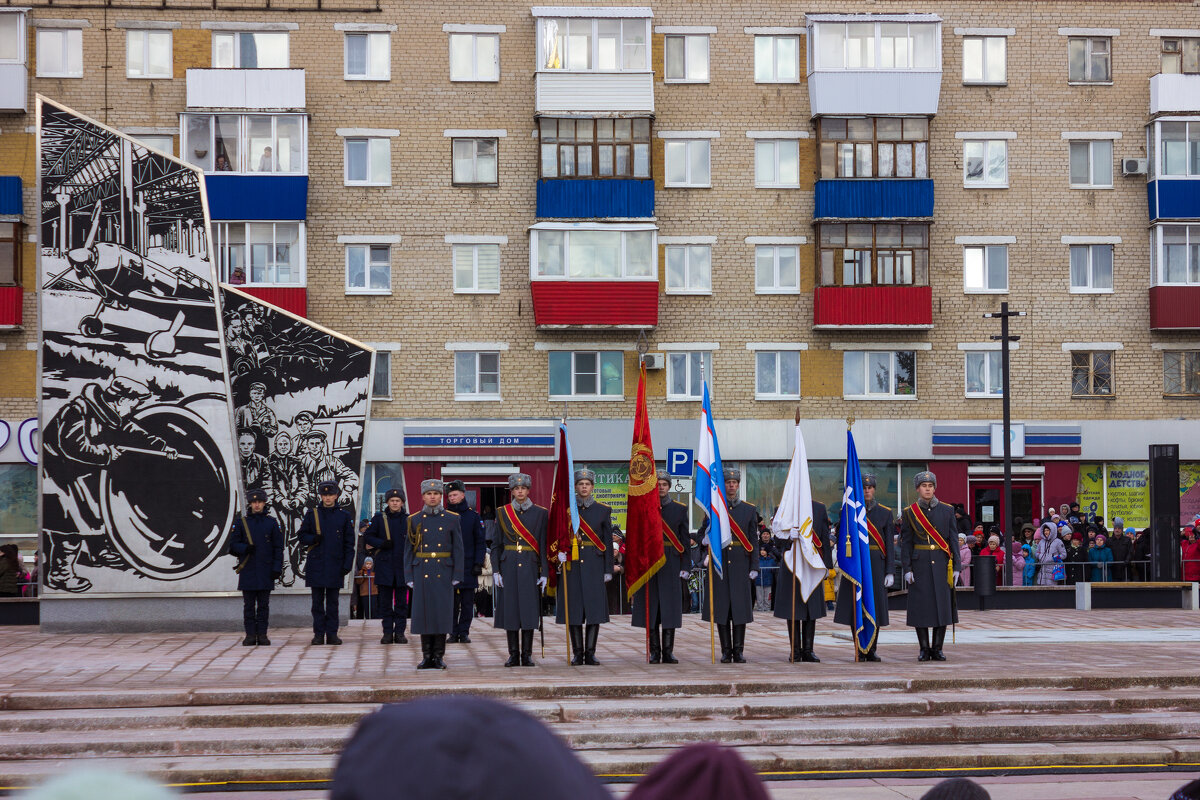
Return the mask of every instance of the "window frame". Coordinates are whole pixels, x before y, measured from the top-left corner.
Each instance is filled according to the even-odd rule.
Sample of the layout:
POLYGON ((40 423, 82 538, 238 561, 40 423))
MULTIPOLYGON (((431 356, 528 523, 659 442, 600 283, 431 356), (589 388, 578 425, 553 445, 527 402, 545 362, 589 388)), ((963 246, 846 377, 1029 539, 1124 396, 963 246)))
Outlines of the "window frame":
MULTIPOLYGON (((816 225, 817 241, 816 286, 856 287, 861 286, 930 286, 930 223, 859 222, 855 223, 820 223, 816 225), (869 225, 872 230, 869 267, 871 278, 869 282, 845 283, 845 270, 850 262, 846 260, 846 252, 865 252, 866 248, 848 245, 851 225, 869 225), (896 253, 911 252, 912 264, 912 282, 891 281, 884 283, 879 280, 880 255, 891 253, 894 259, 896 253), (894 225, 900 227, 901 245, 879 245, 879 227, 894 225), (846 244, 841 246, 824 244, 825 238, 822 231, 835 227, 843 228, 841 238, 846 244), (903 245, 905 232, 911 228, 922 228, 923 245, 903 245), (825 281, 826 253, 830 254, 829 259, 830 281, 825 281), (843 255, 839 262, 836 256, 839 252, 843 255)), ((897 269, 893 263, 894 274, 897 269)))
POLYGON ((1171 221, 1154 224, 1151 228, 1151 244, 1152 286, 1191 286, 1200 285, 1200 223, 1192 223, 1171 221), (1165 236, 1166 228, 1184 228, 1184 252, 1185 256, 1184 269, 1186 277, 1184 281, 1166 281, 1165 236), (1195 242, 1193 242, 1192 229, 1196 230, 1195 242), (1191 278, 1195 274, 1195 281, 1191 278))
MULTIPOLYGON (((307 271, 306 256, 306 222, 302 220, 221 220, 212 222, 215 244, 213 250, 217 260, 217 268, 221 282, 230 284, 240 288, 268 287, 285 288, 306 288, 307 271), (234 283, 228 273, 227 251, 232 246, 228 240, 228 230, 230 225, 272 225, 272 239, 269 252, 278 252, 277 225, 297 225, 296 254, 295 262, 297 275, 296 281, 287 283, 273 282, 256 282, 249 280, 249 252, 244 250, 243 266, 247 269, 246 280, 241 283, 234 283)), ((244 230, 241 246, 247 249, 251 244, 248 240, 248 233, 244 230)))
POLYGON ((1068 85, 1112 85, 1112 79, 1113 37, 1098 35, 1068 36, 1068 85), (1103 41, 1107 43, 1107 74, 1105 78, 1096 79, 1085 77, 1091 73, 1093 58, 1098 54, 1094 52, 1094 42, 1103 41), (1071 50, 1073 42, 1083 41, 1085 50, 1084 77, 1073 77, 1071 73, 1071 50))
POLYGON ((1087 254, 1087 270, 1088 282, 1086 286, 1078 286, 1073 283, 1070 267, 1070 253, 1068 259, 1069 294, 1115 294, 1115 245, 1108 243, 1076 243, 1068 246, 1071 252, 1076 248, 1086 248, 1087 254), (1095 248, 1108 248, 1110 252, 1111 280, 1113 285, 1106 288, 1095 288, 1095 262, 1094 258, 1095 248))
MULTIPOLYGON (((810 30, 809 54, 813 71, 834 72, 936 72, 942 70, 942 25, 938 22, 922 20, 878 20, 866 15, 861 18, 850 20, 816 20, 810 30), (913 43, 912 25, 929 26, 933 29, 933 50, 934 62, 932 66, 884 67, 878 66, 882 61, 882 25, 894 25, 907 24, 907 39, 913 43), (847 50, 849 46, 848 25, 869 25, 874 25, 872 56, 872 65, 865 67, 848 67, 847 50), (843 27, 841 60, 839 66, 821 65, 823 28, 838 25, 843 27)), ((909 62, 915 64, 915 46, 909 49, 909 62)))
POLYGON ((844 400, 914 400, 918 398, 917 363, 917 350, 872 350, 864 347, 863 349, 848 349, 843 351, 843 392, 842 396, 844 400), (855 354, 862 354, 862 386, 865 391, 869 385, 870 356, 887 354, 889 358, 888 374, 889 392, 882 393, 846 394, 845 389, 847 358, 855 354), (901 353, 910 353, 912 357, 912 391, 908 393, 900 393, 896 391, 897 362, 901 353))
POLYGON ((15 35, 16 55, 12 58, 0 59, 0 64, 27 64, 28 55, 27 50, 27 23, 25 11, 4 11, 0 13, 11 14, 17 21, 15 35))
POLYGON ((211 61, 213 69, 291 69, 290 32, 286 30, 212 30, 211 61), (242 35, 261 35, 276 35, 283 36, 287 44, 286 49, 287 63, 282 66, 268 67, 246 67, 242 65, 240 44, 242 35), (218 66, 218 40, 226 35, 232 37, 232 59, 234 63, 227 67, 218 66))
POLYGON ((700 296, 712 296, 712 245, 708 243, 695 242, 691 243, 682 242, 664 244, 663 256, 664 260, 664 290, 667 295, 700 296), (698 288, 693 285, 692 276, 692 249, 702 248, 708 251, 708 257, 709 269, 707 287, 703 288, 698 288), (684 260, 684 288, 672 287, 670 281, 670 254, 674 251, 682 251, 684 260))
POLYGON ((755 366, 755 401, 790 401, 800 399, 803 395, 803 367, 800 349, 791 350, 754 350, 755 366), (796 361, 797 388, 794 394, 778 391, 782 384, 782 359, 785 355, 794 356, 796 361), (760 391, 760 377, 762 373, 762 365, 759 359, 766 355, 773 356, 773 367, 775 384, 777 391, 773 393, 764 393, 760 391))
POLYGON ((1091 190, 1106 190, 1115 188, 1115 171, 1113 167, 1115 148, 1111 139, 1073 139, 1068 141, 1068 181, 1070 189, 1091 190), (1088 156, 1088 183, 1075 183, 1071 171, 1071 150, 1080 145, 1086 145, 1088 156), (1098 160, 1095 153, 1095 147, 1098 143, 1107 145, 1109 151, 1108 156, 1109 173, 1111 177, 1109 184, 1095 183, 1095 171, 1098 160))
POLYGON ((595 226, 576 228, 535 228, 531 229, 530 250, 530 279, 534 281, 570 281, 641 282, 658 281, 658 264, 657 229, 651 226, 625 227, 618 228, 608 225, 599 224, 595 226), (604 231, 621 234, 620 257, 621 274, 617 276, 602 277, 598 276, 572 276, 570 267, 571 253, 571 235, 576 232, 604 232, 604 231), (539 275, 539 240, 544 233, 556 233, 562 235, 562 275, 539 275), (628 275, 629 264, 628 233, 650 232, 650 268, 646 275, 628 275))
POLYGON ((22 244, 26 241, 25 224, 20 221, 11 219, 3 221, 3 224, 12 225, 12 237, 0 237, 0 242, 11 243, 12 247, 12 282, 0 281, 0 286, 23 286, 23 276, 24 265, 22 255, 22 244))
POLYGON ((454 401, 459 402, 502 402, 501 379, 501 350, 457 350, 453 352, 454 362, 453 378, 454 382, 454 401), (485 374, 482 368, 482 356, 494 356, 496 364, 496 392, 485 392, 480 390, 482 383, 481 376, 485 374), (475 390, 471 392, 459 392, 460 360, 465 356, 470 356, 473 363, 472 374, 475 390))
POLYGON ((1002 353, 998 348, 967 348, 963 349, 964 359, 964 397, 971 399, 1001 399, 1003 395, 1003 372, 1002 353), (973 357, 983 357, 982 369, 982 380, 985 387, 984 391, 971 391, 970 387, 971 363, 973 357), (994 392, 992 389, 993 375, 993 366, 999 374, 994 392))
POLYGON ((703 391, 701 387, 699 394, 691 394, 690 389, 694 377, 693 373, 698 365, 702 366, 701 382, 707 379, 710 386, 712 385, 713 363, 713 350, 666 350, 664 353, 666 365, 665 375, 666 401, 671 402, 701 402, 703 397, 703 391), (676 370, 673 357, 684 356, 685 383, 690 388, 688 393, 679 393, 673 392, 673 387, 676 370))
POLYGON ((1183 373, 1188 367, 1188 361, 1192 362, 1189 371, 1193 376, 1200 376, 1200 350, 1194 350, 1181 348, 1163 350, 1163 397, 1192 398, 1200 397, 1200 377, 1197 378, 1196 391, 1170 391, 1167 383, 1168 377, 1169 362, 1172 358, 1177 360, 1180 373, 1178 385, 1181 389, 1186 389, 1187 383, 1187 376, 1183 373))
POLYGON ((1194 36, 1160 36, 1160 74, 1200 74, 1200 37, 1194 36), (1190 49, 1189 44, 1194 46, 1197 62, 1194 68, 1190 70, 1186 69, 1187 50, 1190 49), (1168 58, 1174 58, 1179 62, 1178 69, 1170 70, 1163 68, 1168 58), (1172 50, 1168 49, 1168 42, 1176 43, 1176 49, 1172 50))
POLYGON ((501 245, 496 242, 456 242, 451 245, 451 261, 453 294, 486 295, 500 295, 502 270, 501 251, 501 245), (497 260, 496 285, 495 289, 487 288, 480 288, 479 273, 479 256, 481 247, 495 247, 497 260), (458 268, 459 248, 470 248, 472 252, 472 285, 468 287, 459 287, 458 282, 458 268))
POLYGON ((490 137, 457 136, 450 138, 451 155, 451 186, 481 186, 494 187, 499 186, 499 137, 490 137), (455 145, 460 142, 473 142, 471 159, 473 175, 478 176, 480 159, 479 146, 481 142, 492 142, 494 149, 495 168, 496 178, 492 181, 473 180, 469 181, 459 180, 455 173, 457 161, 455 154, 455 145))
POLYGON ((628 118, 602 118, 540 117, 537 124, 538 168, 537 175, 539 180, 655 180, 653 146, 653 118, 643 116, 628 118), (560 121, 588 122, 591 128, 591 138, 579 138, 577 126, 567 141, 558 134, 560 121), (628 173, 618 173, 618 147, 628 146, 628 173), (602 148, 610 148, 612 174, 600 175, 602 148), (580 174, 578 168, 581 147, 589 152, 589 174, 580 174), (554 174, 547 174, 545 154, 548 146, 554 146, 554 174), (564 174, 563 161, 563 148, 571 148, 572 174, 564 174), (637 174, 638 146, 645 147, 645 175, 637 174), (601 142, 599 127, 612 125, 612 140, 601 142), (618 139, 618 128, 622 122, 629 122, 629 139, 618 139), (548 141, 546 133, 550 121, 555 122, 555 133, 548 141), (644 121, 644 139, 639 131, 644 121))
POLYGON ((754 83, 762 85, 773 84, 781 84, 788 85, 801 83, 802 73, 800 58, 800 34, 755 34, 753 38, 754 56, 752 63, 754 74, 754 83), (779 40, 789 40, 794 42, 796 55, 795 72, 795 78, 779 78, 780 56, 778 46, 779 40), (770 40, 771 60, 771 78, 760 80, 758 76, 759 58, 759 43, 763 40, 770 40))
POLYGON ((791 138, 754 138, 755 158, 754 166, 755 174, 754 188, 773 189, 799 189, 801 184, 800 167, 799 139, 791 138), (780 182, 780 144, 789 144, 795 147, 796 152, 797 176, 795 184, 780 182), (759 182, 759 148, 760 144, 769 144, 773 146, 773 181, 759 182))
POLYGON ((1007 36, 1000 35, 980 34, 978 35, 963 35, 962 40, 962 85, 967 86, 1008 86, 1007 75, 1007 36), (1001 41, 1004 50, 1002 67, 1004 75, 1000 80, 988 80, 987 75, 989 63, 988 56, 988 43, 993 40, 1001 41), (980 41, 981 73, 985 76, 977 81, 967 78, 967 55, 966 50, 968 41, 980 41))
POLYGON ((37 27, 35 39, 36 77, 43 78, 78 79, 83 78, 84 74, 82 39, 82 29, 76 28, 37 27), (46 62, 43 56, 43 47, 42 43, 43 35, 53 35, 61 37, 61 50, 63 57, 61 65, 62 71, 45 71, 46 62), (71 48, 77 46, 78 64, 78 72, 71 70, 71 48))
POLYGON ((570 376, 572 393, 567 395, 549 393, 550 389, 548 379, 548 396, 550 401, 582 401, 623 402, 625 374, 624 351, 618 350, 554 350, 548 351, 547 365, 549 378, 550 364, 554 357, 568 354, 571 358, 571 369, 570 376), (603 368, 604 354, 614 354, 618 355, 617 362, 621 368, 619 394, 604 394, 600 392, 593 394, 576 394, 577 378, 580 374, 577 367, 578 355, 596 355, 596 385, 598 390, 603 389, 603 368))
POLYGON ((168 154, 174 156, 174 145, 175 137, 171 134, 129 134, 141 144, 145 146, 168 154), (165 148, 156 146, 164 140, 170 145, 165 148))
POLYGON ((381 81, 385 82, 391 80, 391 33, 384 31, 345 31, 343 39, 343 79, 347 81, 381 81), (366 69, 363 74, 355 74, 350 72, 349 51, 350 38, 363 37, 366 43, 366 57, 365 61, 366 69), (384 59, 387 68, 383 75, 371 75, 371 67, 376 43, 382 39, 386 52, 384 59))
POLYGON ((537 39, 535 72, 553 74, 587 73, 604 74, 653 74, 651 17, 586 17, 578 16, 556 17, 537 17, 537 39), (560 57, 563 64, 567 63, 571 48, 569 27, 571 22, 590 22, 588 62, 590 67, 584 69, 572 69, 566 66, 553 68, 546 66, 548 54, 544 51, 547 40, 546 24, 551 21, 568 23, 568 34, 562 37, 564 50, 560 57), (619 22, 621 26, 621 39, 616 51, 620 65, 617 69, 603 70, 598 68, 599 54, 599 24, 602 20, 606 22, 619 22), (624 66, 626 45, 624 34, 626 23, 644 26, 643 39, 645 50, 645 66, 640 68, 624 66))
POLYGON ((1200 118, 1182 118, 1174 116, 1160 118, 1153 121, 1153 132, 1152 137, 1153 151, 1149 160, 1150 174, 1149 179, 1192 180, 1200 179, 1200 157, 1193 153, 1192 142, 1200 142, 1200 135, 1192 138, 1193 126, 1200 130, 1200 118), (1164 148, 1163 126, 1168 124, 1183 125, 1184 138, 1176 143, 1182 145, 1182 160, 1185 168, 1183 172, 1167 172, 1164 163, 1167 155, 1164 148))
POLYGON ((766 295, 791 295, 800 294, 803 281, 801 275, 800 246, 793 244, 754 244, 754 255, 755 294, 766 295), (796 283, 794 287, 780 285, 780 255, 782 250, 789 250, 794 253, 796 266, 796 283), (761 286, 758 281, 758 258, 761 250, 771 250, 773 262, 773 281, 771 286, 767 287, 761 286))
POLYGON ((965 189, 1009 189, 1008 148, 1008 139, 963 139, 963 184, 965 189), (967 150, 969 145, 983 145, 982 162, 983 168, 982 179, 972 180, 968 171, 969 165, 967 150), (1002 181, 994 182, 988 179, 991 151, 998 146, 1004 150, 1004 175, 1002 181))
POLYGON ((711 149, 712 138, 702 137, 690 139, 674 138, 664 139, 664 188, 712 188, 711 149), (694 182, 691 175, 693 163, 691 150, 693 146, 703 145, 705 159, 707 166, 707 180, 703 182, 694 182), (681 182, 670 180, 670 154, 674 146, 684 145, 684 164, 685 180, 681 182))
POLYGON ((929 180, 929 155, 930 149, 929 118, 916 116, 898 117, 865 117, 872 122, 872 137, 868 139, 852 139, 849 134, 849 121, 865 119, 862 117, 850 117, 828 116, 820 119, 816 124, 817 136, 816 154, 819 180, 843 180, 855 178, 885 180, 929 180), (912 146, 911 175, 899 175, 895 148, 902 145, 912 146), (901 121, 901 135, 899 139, 884 139, 879 136, 879 122, 884 119, 901 121), (858 146, 869 146, 872 162, 870 175, 858 175, 858 146), (880 175, 881 147, 892 146, 892 175, 880 175), (906 138, 904 133, 905 121, 922 121, 925 129, 923 138, 906 138), (842 158, 841 148, 846 145, 851 146, 852 166, 851 175, 841 175, 842 158), (844 139, 829 133, 829 128, 840 121, 848 128, 844 139), (918 169, 922 148, 924 152, 924 175, 918 169), (833 160, 831 174, 825 174, 829 159, 833 160))
POLYGON ((707 84, 711 82, 711 39, 709 33, 673 33, 664 35, 663 48, 663 66, 664 83, 671 84, 707 84), (691 40, 704 39, 704 78, 691 78, 687 77, 691 63, 690 48, 691 40), (681 41, 683 50, 683 73, 685 77, 677 78, 670 77, 669 72, 668 50, 672 41, 681 41))
POLYGON ((500 60, 500 37, 498 32, 466 31, 449 31, 447 44, 448 54, 449 80, 453 83, 492 82, 499 82, 501 73, 500 60), (471 64, 470 77, 455 77, 454 58, 455 52, 454 43, 455 37, 469 37, 471 41, 471 64), (481 74, 479 51, 479 40, 484 37, 494 40, 493 72, 489 75, 481 74))
POLYGON ((963 244, 963 278, 964 294, 1009 294, 1010 261, 1008 252, 1009 244, 963 244), (990 261, 994 251, 1000 249, 1004 250, 1004 288, 990 288, 985 285, 973 286, 968 282, 968 271, 967 267, 968 251, 981 251, 981 259, 983 284, 989 283, 988 278, 993 266, 990 261))
POLYGON ((389 400, 393 400, 392 389, 392 356, 395 351, 376 348, 373 366, 371 392, 371 399, 389 400), (387 394, 381 394, 376 393, 377 384, 379 380, 380 363, 382 360, 386 365, 387 394))
POLYGON ((126 78, 134 80, 156 80, 173 79, 174 66, 173 55, 173 29, 153 29, 131 28, 126 30, 126 78), (149 51, 149 40, 150 36, 165 36, 167 41, 167 68, 165 73, 149 73, 148 69, 149 51), (144 37, 141 56, 142 68, 142 74, 129 74, 129 61, 131 46, 131 39, 134 34, 140 34, 144 37))
MULTIPOLYGON (((207 175, 229 174, 263 176, 308 175, 308 115, 291 113, 286 114, 256 113, 202 113, 182 112, 180 119, 180 159, 201 169, 207 175), (278 153, 279 144, 278 123, 281 118, 297 119, 300 126, 301 151, 298 160, 299 168, 291 171, 274 170, 269 172, 244 169, 251 162, 249 126, 251 117, 269 117, 272 121, 271 147, 274 153, 278 153), (237 131, 236 146, 238 163, 228 170, 216 170, 217 118, 237 117, 237 131), (187 154, 195 151, 189 132, 189 121, 194 118, 208 118, 208 139, 203 143, 206 151, 213 153, 212 168, 208 169, 189 158, 187 154)), ((281 161, 277 156, 274 161, 277 166, 281 161)))
POLYGON ((1071 377, 1070 392, 1072 398, 1087 399, 1111 399, 1115 398, 1114 373, 1115 350, 1072 350, 1070 354, 1071 358, 1071 377), (1096 392, 1096 376, 1099 370, 1096 364, 1096 356, 1107 356, 1107 373, 1108 393, 1096 392), (1088 390, 1085 394, 1076 391, 1077 381, 1076 376, 1080 370, 1086 370, 1086 379, 1088 390), (1081 355, 1085 359, 1085 363, 1079 363, 1081 355))
POLYGON ((392 294, 392 243, 387 241, 370 242, 364 241, 344 243, 345 253, 345 295, 360 295, 379 296, 392 294), (376 263, 372 259, 374 248, 384 248, 387 254, 387 273, 388 277, 387 286, 383 288, 376 288, 369 286, 372 274, 372 268, 376 263), (351 250, 361 249, 366 251, 364 255, 364 285, 360 287, 351 285, 350 259, 351 255, 351 250))
POLYGON ((348 136, 343 138, 343 185, 358 187, 388 187, 392 185, 391 137, 379 136, 348 136), (350 155, 351 144, 366 143, 366 178, 362 180, 355 180, 351 178, 350 173, 351 160, 350 155), (386 182, 375 181, 371 179, 379 149, 386 149, 387 157, 387 178, 386 182), (383 148, 377 148, 376 142, 381 142, 387 147, 383 148))

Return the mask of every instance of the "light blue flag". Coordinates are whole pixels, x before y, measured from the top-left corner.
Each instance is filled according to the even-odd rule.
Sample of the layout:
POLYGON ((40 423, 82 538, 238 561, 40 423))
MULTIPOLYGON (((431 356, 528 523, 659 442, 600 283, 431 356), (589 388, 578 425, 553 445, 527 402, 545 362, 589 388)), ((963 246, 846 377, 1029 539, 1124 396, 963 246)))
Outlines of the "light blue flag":
POLYGON ((725 493, 725 478, 712 415, 708 386, 706 379, 703 383, 702 411, 699 442, 696 453, 695 501, 700 505, 708 518, 708 548, 712 563, 717 572, 723 576, 723 549, 733 540, 727 499, 725 493))

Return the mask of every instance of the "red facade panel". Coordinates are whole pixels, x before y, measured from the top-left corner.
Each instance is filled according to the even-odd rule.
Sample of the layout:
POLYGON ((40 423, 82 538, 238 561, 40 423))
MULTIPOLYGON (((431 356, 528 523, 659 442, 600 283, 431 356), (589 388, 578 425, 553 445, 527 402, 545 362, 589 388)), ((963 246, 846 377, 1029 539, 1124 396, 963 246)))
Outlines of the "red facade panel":
POLYGON ((253 287, 237 286, 240 290, 258 299, 301 317, 307 317, 307 290, 303 287, 253 287))
POLYGON ((1151 329, 1200 329, 1200 286, 1152 286, 1149 291, 1149 297, 1151 329))
POLYGON ((932 289, 926 286, 854 286, 850 287, 817 287, 814 292, 814 326, 932 326, 932 289))
POLYGON ((22 324, 23 318, 23 289, 19 286, 0 286, 0 326, 18 326, 22 324))
POLYGON ((573 281, 535 281, 531 283, 535 324, 539 327, 575 327, 592 328, 615 327, 656 327, 658 311, 658 283, 654 281, 573 281))

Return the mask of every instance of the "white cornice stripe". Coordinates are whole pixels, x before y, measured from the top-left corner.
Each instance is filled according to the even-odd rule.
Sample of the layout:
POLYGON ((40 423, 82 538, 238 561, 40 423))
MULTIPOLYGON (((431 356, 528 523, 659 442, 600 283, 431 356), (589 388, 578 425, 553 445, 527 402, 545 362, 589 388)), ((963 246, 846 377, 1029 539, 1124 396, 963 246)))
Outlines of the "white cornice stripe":
POLYGON ((1065 235, 1061 237, 1061 243, 1065 245, 1088 244, 1122 244, 1122 236, 1099 236, 1077 235, 1065 235))
POLYGON ((335 130, 337 136, 345 138, 348 137, 372 137, 395 138, 400 135, 400 131, 396 129, 349 128, 339 128, 335 130))
POLYGON ((507 131, 504 129, 444 129, 443 136, 447 138, 507 138, 507 131))
POLYGON ((928 342, 831 342, 829 346, 831 350, 850 351, 864 351, 873 350, 880 351, 903 350, 915 350, 928 351, 932 349, 932 344, 928 342))
POLYGON ((1017 138, 1017 132, 995 131, 980 131, 976 132, 955 132, 955 138, 962 140, 1013 140, 1017 138))
POLYGON ((811 22, 874 22, 878 21, 891 22, 941 22, 942 18, 938 14, 930 13, 869 14, 819 13, 805 14, 806 19, 811 22))
POLYGON ((983 235, 966 235, 964 236, 956 236, 954 242, 958 245, 991 245, 1012 244, 1016 244, 1016 237, 1008 235, 989 236, 983 235))
POLYGON ((686 351, 690 352, 697 351, 714 351, 720 348, 719 343, 713 342, 660 342, 655 345, 656 348, 663 351, 686 351))
POLYGON ((750 351, 805 351, 809 349, 809 343, 783 342, 747 342, 746 349, 750 351))
POLYGON ((954 35, 965 36, 1014 36, 1016 32, 1015 28, 980 28, 953 28, 954 35))
POLYGON ((509 351, 509 344, 506 342, 446 342, 445 349, 449 351, 480 351, 484 352, 495 351, 509 351))
POLYGON ((241 22, 207 21, 200 24, 202 29, 221 31, 293 31, 299 28, 298 22, 241 22))
POLYGON ((456 33, 506 33, 506 25, 500 24, 463 24, 447 23, 442 26, 443 32, 456 33))
POLYGON ((593 350, 604 351, 617 351, 634 352, 638 347, 634 344, 623 344, 611 342, 549 342, 539 341, 534 343, 534 351, 589 351, 593 350))
MULTIPOLYGON (((975 343, 961 343, 956 344, 959 351, 1000 351, 1003 343, 997 342, 975 343)), ((1019 349, 1019 342, 1010 342, 1010 349, 1014 350, 1019 349)))
POLYGON ((691 34, 696 35, 717 33, 717 26, 676 26, 664 25, 654 27, 654 32, 660 34, 691 34))
POLYGON ((657 243, 667 245, 704 244, 711 245, 717 243, 717 237, 712 235, 697 235, 693 236, 685 235, 664 236, 660 235, 657 243))
POLYGON ((743 239, 746 244, 757 245, 802 245, 807 243, 807 236, 748 236, 743 239))
POLYGON ((398 29, 396 24, 373 23, 334 23, 334 31, 359 33, 384 32, 394 32, 398 29))
POLYGON ((1057 33, 1061 36, 1082 36, 1115 37, 1121 34, 1120 29, 1112 28, 1091 28, 1059 27, 1057 33))
POLYGON ((745 34, 754 35, 806 35, 806 28, 802 27, 780 26, 770 26, 762 27, 748 26, 743 29, 745 34))
POLYGON ((666 139, 711 139, 720 137, 720 132, 708 130, 688 131, 660 130, 657 134, 659 138, 666 139))
POLYGON ((336 241, 340 244, 397 244, 401 242, 401 235, 394 235, 377 234, 373 235, 339 235, 336 241))
POLYGON ((1064 342, 1061 346, 1063 352, 1082 351, 1115 351, 1124 349, 1124 344, 1119 342, 1064 342))
POLYGON ((180 129, 164 126, 160 127, 148 126, 132 126, 130 127, 124 127, 120 129, 122 132, 132 136, 147 135, 177 135, 180 129))
POLYGON ((36 18, 28 20, 28 24, 33 27, 52 29, 81 29, 93 27, 87 19, 66 19, 36 18))
POLYGON ((402 346, 402 342, 363 342, 361 343, 378 351, 394 352, 400 350, 402 346))
POLYGON ((1161 29, 1151 28, 1148 32, 1151 37, 1180 37, 1195 38, 1200 37, 1200 29, 1161 29))
POLYGON ((1063 131, 1061 134, 1061 139, 1066 140, 1117 140, 1122 138, 1123 134, 1120 132, 1111 131, 1105 132, 1063 131))
POLYGON ((746 137, 754 139, 806 139, 810 137, 810 132, 805 130, 777 130, 773 131, 765 130, 747 130, 746 137))
POLYGON ((140 20, 120 20, 113 23, 114 27, 119 29, 136 30, 171 30, 181 28, 181 23, 176 21, 140 20))
POLYGON ((1200 349, 1200 341, 1173 341, 1169 342, 1155 342, 1151 344, 1151 350, 1162 351, 1193 350, 1200 349))
POLYGON ((508 245, 508 237, 505 235, 483 235, 461 234, 451 234, 444 237, 445 244, 485 244, 508 245))
POLYGON ((582 6, 578 7, 531 7, 531 16, 538 18, 544 17, 609 18, 653 18, 653 10, 649 7, 597 7, 582 6))

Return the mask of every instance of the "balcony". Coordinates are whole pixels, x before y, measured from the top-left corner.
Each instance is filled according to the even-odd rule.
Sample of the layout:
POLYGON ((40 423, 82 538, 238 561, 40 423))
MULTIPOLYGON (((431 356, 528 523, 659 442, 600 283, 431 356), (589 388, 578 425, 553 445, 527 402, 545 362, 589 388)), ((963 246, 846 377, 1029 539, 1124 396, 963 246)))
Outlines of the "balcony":
POLYGON ((0 111, 19 111, 24 112, 28 110, 27 105, 28 71, 26 65, 21 63, 0 64, 0 111))
POLYGON ((808 77, 811 117, 825 116, 870 115, 878 116, 895 115, 937 115, 942 71, 919 72, 910 70, 857 70, 853 71, 813 71, 808 77))
POLYGON ((537 185, 537 218, 647 218, 654 216, 655 188, 653 179, 541 179, 537 185))
POLYGON ((23 290, 21 286, 0 286, 0 330, 20 328, 23 321, 23 290))
POLYGON ((1158 74, 1150 77, 1150 114, 1155 115, 1163 113, 1196 112, 1200 111, 1200 75, 1192 74, 1158 74))
POLYGON ((1200 330, 1200 318, 1195 311, 1200 305, 1200 285, 1157 285, 1149 288, 1150 326, 1152 330, 1200 330))
POLYGON ((932 291, 930 286, 822 286, 814 289, 814 328, 829 328, 924 329, 932 327, 932 291))
POLYGON ((305 220, 306 214, 308 175, 232 175, 219 173, 205 175, 205 184, 211 218, 215 220, 305 220))
POLYGON ((256 287, 236 286, 238 290, 257 299, 300 317, 307 317, 307 291, 305 287, 270 287, 260 286, 256 287))
POLYGON ((535 83, 535 106, 537 114, 582 113, 637 113, 650 114, 654 112, 653 72, 575 72, 554 70, 537 72, 535 83))
POLYGON ((305 73, 304 69, 188 69, 186 75, 187 108, 200 109, 291 110, 304 109, 306 104, 305 73))
POLYGON ((932 217, 934 206, 934 185, 931 179, 845 179, 841 180, 818 180, 815 185, 815 219, 911 219, 932 217))
POLYGON ((659 287, 656 280, 533 280, 531 284, 535 326, 539 329, 650 329, 657 325, 659 287))
POLYGON ((1182 219, 1194 220, 1200 218, 1200 179, 1166 179, 1151 180, 1147 185, 1148 208, 1150 221, 1182 219))

